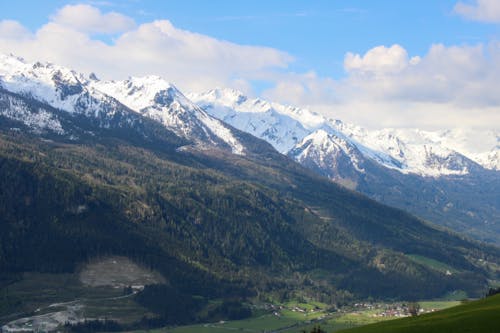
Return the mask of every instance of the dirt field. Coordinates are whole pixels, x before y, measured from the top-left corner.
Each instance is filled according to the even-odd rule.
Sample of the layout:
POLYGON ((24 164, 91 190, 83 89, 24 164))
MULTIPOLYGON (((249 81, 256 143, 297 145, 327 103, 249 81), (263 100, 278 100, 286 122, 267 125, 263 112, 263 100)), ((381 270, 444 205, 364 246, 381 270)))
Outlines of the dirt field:
POLYGON ((105 286, 111 286, 117 288, 121 288, 129 286, 136 288, 140 288, 147 284, 164 283, 165 281, 163 277, 158 273, 140 266, 136 264, 126 257, 113 256, 113 257, 102 258, 88 264, 83 268, 79 276, 82 283, 86 285, 94 287, 105 286))

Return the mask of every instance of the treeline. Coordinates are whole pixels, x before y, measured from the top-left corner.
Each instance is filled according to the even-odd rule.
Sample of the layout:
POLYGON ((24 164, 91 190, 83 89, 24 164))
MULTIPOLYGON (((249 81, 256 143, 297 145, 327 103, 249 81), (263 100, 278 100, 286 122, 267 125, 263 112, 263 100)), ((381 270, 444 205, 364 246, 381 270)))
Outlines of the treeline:
POLYGON ((490 288, 487 293, 486 296, 487 297, 493 296, 499 294, 500 294, 500 287, 496 287, 498 288, 490 288))

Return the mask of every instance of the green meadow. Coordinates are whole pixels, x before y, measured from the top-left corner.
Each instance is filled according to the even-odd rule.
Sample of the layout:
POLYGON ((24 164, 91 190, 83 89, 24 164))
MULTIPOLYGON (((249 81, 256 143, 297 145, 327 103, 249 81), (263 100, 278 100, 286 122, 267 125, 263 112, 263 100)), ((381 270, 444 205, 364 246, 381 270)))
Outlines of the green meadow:
POLYGON ((489 333, 498 333, 500 330, 500 295, 497 295, 476 301, 473 301, 444 310, 419 316, 387 321, 342 331, 346 333, 377 333, 381 332, 388 333, 464 333, 468 332, 489 333))

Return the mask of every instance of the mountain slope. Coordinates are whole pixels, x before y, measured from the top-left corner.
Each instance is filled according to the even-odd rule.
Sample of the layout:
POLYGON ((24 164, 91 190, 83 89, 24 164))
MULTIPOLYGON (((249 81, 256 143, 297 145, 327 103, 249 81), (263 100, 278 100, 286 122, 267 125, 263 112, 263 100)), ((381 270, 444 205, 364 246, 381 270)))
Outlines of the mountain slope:
POLYGON ((222 149, 202 150, 178 150, 187 143, 148 118, 141 118, 142 127, 126 121, 114 128, 105 127, 18 95, 4 92, 13 104, 24 105, 24 111, 34 114, 43 111, 57 117, 65 133, 72 133, 71 138, 49 128, 44 132, 34 132, 15 119, 2 117, 1 154, 2 204, 2 272, 18 272, 22 270, 71 271, 78 262, 102 254, 125 255, 158 269, 172 285, 184 292, 214 297, 233 293, 242 294, 279 288, 276 280, 297 272, 316 281, 307 287, 300 281, 288 281, 284 285, 307 290, 324 290, 325 295, 336 295, 339 288, 359 296, 394 297, 414 297, 418 294, 437 295, 456 289, 465 289, 474 294, 482 291, 490 274, 486 268, 498 260, 498 250, 469 242, 426 225, 407 214, 378 204, 317 177, 271 149, 265 143, 254 139, 254 151, 260 150, 262 154, 239 156, 222 149), (452 279, 438 272, 413 262, 404 254, 417 254, 447 263, 458 270, 452 279), (309 272, 318 269, 327 271, 328 281, 314 280, 309 272))
POLYGON ((335 120, 328 120, 307 110, 289 107, 256 99, 250 99, 236 91, 223 89, 187 95, 211 114, 242 130, 246 131, 271 143, 275 148, 309 168, 347 187, 361 192, 381 202, 407 210, 423 218, 480 239, 495 243, 500 242, 500 205, 500 194, 497 189, 500 185, 495 157, 498 152, 499 135, 492 131, 482 133, 462 130, 431 132, 411 129, 401 130, 388 129, 376 131, 370 131, 335 120), (491 150, 480 154, 470 152, 480 144, 491 150))

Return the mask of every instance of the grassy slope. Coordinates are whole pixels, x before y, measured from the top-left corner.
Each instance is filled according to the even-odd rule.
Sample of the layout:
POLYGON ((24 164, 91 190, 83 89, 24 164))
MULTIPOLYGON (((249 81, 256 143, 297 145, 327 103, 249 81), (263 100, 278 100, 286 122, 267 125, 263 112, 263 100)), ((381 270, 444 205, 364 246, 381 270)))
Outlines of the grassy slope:
POLYGON ((457 272, 454 268, 439 261, 428 258, 423 256, 415 255, 407 255, 407 257, 408 257, 417 263, 424 265, 441 272, 445 273, 448 271, 452 273, 456 273, 457 272))
POLYGON ((407 318, 383 322, 343 331, 347 333, 369 333, 373 332, 396 333, 418 333, 444 333, 451 332, 456 333, 469 332, 494 333, 499 332, 500 322, 500 295, 496 295, 491 297, 437 312, 423 315, 413 318, 407 318))

